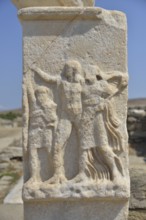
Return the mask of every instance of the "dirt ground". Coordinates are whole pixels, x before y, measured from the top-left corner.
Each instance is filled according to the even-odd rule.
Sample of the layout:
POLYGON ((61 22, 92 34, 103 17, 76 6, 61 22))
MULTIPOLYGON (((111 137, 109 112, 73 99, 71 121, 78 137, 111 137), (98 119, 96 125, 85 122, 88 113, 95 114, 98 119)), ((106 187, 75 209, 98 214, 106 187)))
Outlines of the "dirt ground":
POLYGON ((0 127, 0 151, 1 153, 3 149, 7 147, 15 140, 20 138, 21 136, 21 128, 19 127, 0 127))
MULTIPOLYGON (((0 127, 0 203, 2 203, 4 198, 9 191, 14 185, 20 177, 22 174, 22 161, 19 159, 22 159, 22 155, 21 136, 21 128, 19 127, 0 127)), ((1 220, 1 216, 0 219, 1 220)))

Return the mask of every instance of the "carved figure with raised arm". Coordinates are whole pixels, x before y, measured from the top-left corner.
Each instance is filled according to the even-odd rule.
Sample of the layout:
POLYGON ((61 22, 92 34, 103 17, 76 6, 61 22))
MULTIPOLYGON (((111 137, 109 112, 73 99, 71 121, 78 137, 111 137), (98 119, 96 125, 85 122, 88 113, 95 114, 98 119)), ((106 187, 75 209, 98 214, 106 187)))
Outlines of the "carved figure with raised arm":
POLYGON ((61 104, 60 115, 56 133, 54 148, 53 160, 54 164, 54 176, 50 179, 48 181, 49 184, 60 183, 66 181, 64 166, 64 156, 66 144, 69 139, 71 134, 72 128, 74 126, 77 132, 78 135, 79 131, 80 123, 82 112, 82 103, 81 96, 82 88, 82 84, 84 80, 82 76, 82 69, 80 63, 74 60, 70 60, 66 62, 62 73, 62 77, 58 76, 55 77, 48 74, 36 67, 32 69, 35 71, 36 75, 37 74, 45 81, 49 83, 54 83, 58 84, 59 88, 59 96, 61 100, 61 104))
POLYGON ((116 183, 124 176, 122 163, 119 157, 115 152, 121 152, 125 149, 123 149, 122 137, 119 128, 122 122, 117 119, 116 114, 112 105, 112 101, 114 97, 121 93, 123 89, 127 86, 128 79, 127 75, 119 72, 107 73, 102 73, 100 69, 96 66, 89 66, 85 71, 85 82, 82 94, 83 112, 81 121, 80 134, 80 145, 81 151, 79 163, 80 163, 79 168, 80 171, 73 181, 76 182, 80 182, 86 180, 93 180, 97 181, 100 179, 106 179, 112 181, 116 183))

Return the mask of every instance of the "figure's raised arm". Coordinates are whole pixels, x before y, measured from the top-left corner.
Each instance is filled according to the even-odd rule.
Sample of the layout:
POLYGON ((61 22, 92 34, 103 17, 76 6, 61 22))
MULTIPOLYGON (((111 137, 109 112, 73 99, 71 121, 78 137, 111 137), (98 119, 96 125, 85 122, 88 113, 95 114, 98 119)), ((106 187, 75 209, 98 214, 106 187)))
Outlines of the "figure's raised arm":
POLYGON ((121 87, 126 87, 128 84, 128 74, 127 73, 123 73, 118 71, 114 71, 114 72, 108 74, 107 80, 110 84, 111 83, 118 85, 121 89, 121 87))
POLYGON ((118 71, 113 71, 115 72, 109 72, 106 77, 106 82, 107 80, 108 85, 107 89, 111 90, 110 98, 111 97, 113 97, 114 96, 123 90, 128 84, 128 75, 127 73, 123 73, 118 71))
POLYGON ((57 83, 58 82, 60 78, 57 76, 53 77, 55 76, 50 76, 50 75, 43 71, 39 68, 33 65, 31 68, 31 70, 32 70, 36 73, 45 81, 51 83, 57 83))

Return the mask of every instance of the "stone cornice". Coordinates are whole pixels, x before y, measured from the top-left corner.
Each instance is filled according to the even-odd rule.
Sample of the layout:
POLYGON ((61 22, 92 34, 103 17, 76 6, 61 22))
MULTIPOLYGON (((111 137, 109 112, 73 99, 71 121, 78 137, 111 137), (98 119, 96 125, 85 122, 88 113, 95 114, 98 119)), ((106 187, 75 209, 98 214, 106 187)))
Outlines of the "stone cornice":
POLYGON ((78 7, 82 6, 85 7, 89 7, 94 6, 95 2, 95 0, 81 0, 83 1, 79 0, 80 1, 72 0, 12 0, 12 1, 16 6, 19 9, 30 7, 59 7, 57 6, 61 7, 65 6, 70 7, 78 7))
POLYGON ((69 7, 71 8, 65 7, 34 7, 32 8, 27 8, 21 9, 18 11, 18 15, 21 20, 64 20, 69 19, 71 20, 75 18, 78 19, 87 19, 85 18, 92 19, 100 19, 100 16, 102 12, 102 9, 98 8, 88 7, 89 8, 85 8, 69 7))
POLYGON ((109 20, 108 20, 105 19, 108 12, 110 19, 110 22, 112 22, 114 27, 118 25, 118 28, 122 28, 122 30, 125 26, 125 23, 123 22, 124 16, 126 20, 124 13, 117 11, 108 11, 104 9, 100 8, 90 7, 82 8, 84 7, 33 7, 29 8, 24 8, 19 10, 18 12, 18 16, 20 20, 67 20, 72 20, 74 19, 79 20, 83 19, 94 20, 105 20, 108 24, 109 20), (120 22, 121 20, 121 24, 120 22))

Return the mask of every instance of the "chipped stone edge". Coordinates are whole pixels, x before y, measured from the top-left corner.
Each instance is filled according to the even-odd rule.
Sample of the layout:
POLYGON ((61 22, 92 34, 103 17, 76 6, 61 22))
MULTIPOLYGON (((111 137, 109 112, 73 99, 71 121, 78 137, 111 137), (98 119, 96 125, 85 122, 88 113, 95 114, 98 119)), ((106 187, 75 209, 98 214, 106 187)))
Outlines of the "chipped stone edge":
POLYGON ((91 201, 112 201, 110 200, 117 202, 123 201, 128 202, 129 202, 129 195, 126 196, 124 195, 116 197, 116 196, 97 196, 90 198, 92 197, 76 197, 78 196, 74 197, 66 197, 68 196, 64 197, 60 196, 56 197, 52 197, 46 196, 42 194, 41 198, 38 194, 35 194, 35 198, 34 195, 28 194, 30 193, 25 194, 23 190, 23 194, 22 196, 23 202, 43 202, 60 201, 88 201, 86 200, 91 201))
POLYGON ((24 185, 23 188, 22 193, 23 201, 46 201, 61 200, 65 201, 66 200, 70 201, 79 200, 91 200, 93 201, 98 200, 96 201, 103 200, 112 200, 110 199, 117 201, 127 200, 128 201, 130 197, 130 188, 128 184, 126 188, 124 188, 122 187, 121 189, 109 191, 105 188, 98 188, 97 191, 94 187, 94 190, 87 194, 85 193, 79 195, 75 193, 73 197, 72 194, 64 188, 65 186, 65 185, 59 190, 55 188, 55 192, 53 189, 47 187, 43 188, 38 185, 33 187, 34 188, 29 188, 24 185), (52 191, 53 190, 53 196, 51 196, 52 191), (66 193, 64 194, 61 192, 65 191, 66 193))
POLYGON ((31 7, 27 8, 23 8, 18 11, 18 15, 19 19, 23 21, 32 20, 75 20, 73 19, 79 20, 83 19, 94 20, 104 20, 105 22, 110 24, 111 25, 119 27, 117 28, 125 29, 126 19, 126 17, 124 13, 119 11, 109 11, 101 8, 93 7, 31 7))

